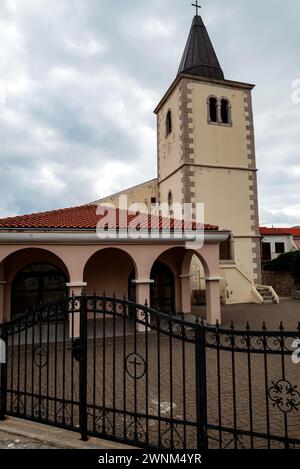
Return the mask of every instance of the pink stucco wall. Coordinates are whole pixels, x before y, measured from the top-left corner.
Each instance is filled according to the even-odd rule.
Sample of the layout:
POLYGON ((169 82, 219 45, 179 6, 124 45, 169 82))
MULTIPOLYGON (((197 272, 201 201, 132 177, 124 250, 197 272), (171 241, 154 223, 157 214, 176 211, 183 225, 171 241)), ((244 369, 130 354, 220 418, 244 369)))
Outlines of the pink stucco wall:
POLYGON ((76 286, 83 282, 87 282, 87 292, 92 293, 95 289, 99 295, 105 290, 108 295, 115 292, 116 296, 128 295, 128 278, 131 271, 135 268, 137 284, 136 289, 137 302, 150 304, 150 283, 151 269, 156 259, 165 262, 171 269, 175 278, 176 310, 182 312, 191 312, 190 301, 191 297, 189 276, 191 258, 194 253, 202 260, 208 281, 213 283, 207 290, 210 296, 208 300, 209 310, 207 314, 210 322, 214 323, 216 318, 220 319, 219 274, 219 242, 211 242, 205 245, 198 251, 187 251, 183 242, 150 243, 146 241, 144 244, 140 242, 123 244, 119 243, 110 244, 106 243, 88 244, 42 244, 22 245, 4 244, 0 245, 0 282, 4 281, 6 284, 1 286, 0 311, 0 321, 10 320, 10 305, 11 283, 16 273, 28 265, 35 262, 49 262, 61 268, 65 273, 71 284, 76 286))
POLYGON ((135 268, 132 259, 123 251, 115 249, 105 249, 96 253, 88 262, 84 270, 83 281, 87 283, 87 293, 92 295, 95 290, 98 295, 102 294, 104 290, 109 297, 114 293, 118 298, 122 298, 125 294, 128 298, 128 280, 131 273, 135 268))

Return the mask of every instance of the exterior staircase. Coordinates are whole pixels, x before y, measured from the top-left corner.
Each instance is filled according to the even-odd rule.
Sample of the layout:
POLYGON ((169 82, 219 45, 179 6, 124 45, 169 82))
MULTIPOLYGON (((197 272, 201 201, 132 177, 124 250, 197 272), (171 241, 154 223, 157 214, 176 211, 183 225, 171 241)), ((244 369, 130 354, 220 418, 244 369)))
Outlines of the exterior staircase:
POLYGON ((279 303, 279 298, 278 296, 272 287, 268 286, 256 286, 256 289, 259 294, 262 298, 263 301, 261 302, 264 304, 275 304, 279 303))

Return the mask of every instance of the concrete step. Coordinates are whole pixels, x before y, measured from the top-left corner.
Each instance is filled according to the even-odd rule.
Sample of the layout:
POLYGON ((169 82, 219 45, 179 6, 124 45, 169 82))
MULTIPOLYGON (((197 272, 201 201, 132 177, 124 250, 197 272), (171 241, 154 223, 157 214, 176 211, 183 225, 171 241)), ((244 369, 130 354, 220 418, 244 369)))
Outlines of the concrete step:
POLYGON ((261 296, 263 299, 263 304, 273 304, 277 303, 274 296, 270 290, 267 288, 262 286, 256 288, 258 292, 261 296))

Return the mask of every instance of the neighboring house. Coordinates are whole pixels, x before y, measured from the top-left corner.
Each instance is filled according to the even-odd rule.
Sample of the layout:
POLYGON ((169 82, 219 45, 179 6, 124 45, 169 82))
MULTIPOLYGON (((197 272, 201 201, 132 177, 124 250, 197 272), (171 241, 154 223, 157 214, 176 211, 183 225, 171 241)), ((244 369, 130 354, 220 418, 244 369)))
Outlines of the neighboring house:
POLYGON ((299 227, 295 227, 290 229, 290 233, 292 234, 293 238, 293 242, 297 250, 300 250, 300 229, 299 227))
POLYGON ((282 254, 300 249, 300 228, 274 228, 260 227, 260 233, 262 237, 262 262, 266 262, 275 259, 282 254))

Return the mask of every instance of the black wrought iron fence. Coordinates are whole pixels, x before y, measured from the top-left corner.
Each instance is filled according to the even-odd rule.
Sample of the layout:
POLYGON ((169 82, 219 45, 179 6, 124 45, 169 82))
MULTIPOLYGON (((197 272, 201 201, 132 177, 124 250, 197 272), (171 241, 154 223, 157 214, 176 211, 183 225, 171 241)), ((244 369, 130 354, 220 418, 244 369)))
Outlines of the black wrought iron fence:
POLYGON ((285 449, 298 447, 300 443, 300 423, 297 412, 300 406, 300 367, 297 363, 297 351, 300 334, 300 327, 293 332, 284 331, 282 323, 277 331, 273 332, 268 331, 264 323, 261 331, 253 331, 248 323, 244 331, 235 330, 233 324, 228 331, 217 327, 214 331, 207 329, 205 342, 207 358, 207 368, 208 421, 207 425, 210 447, 238 449, 260 448, 265 449, 281 448, 285 449))
POLYGON ((282 327, 276 332, 267 332, 265 325, 261 331, 252 331, 248 325, 244 331, 207 326, 201 321, 187 321, 114 296, 84 296, 67 298, 64 303, 55 303, 43 306, 30 314, 0 326, 0 334, 6 345, 7 362, 1 366, 0 416, 10 415, 79 431, 84 440, 90 435, 150 448, 195 449, 218 448, 285 448, 298 447, 300 440, 300 425, 297 411, 300 405, 300 367, 292 357, 300 331, 286 332, 282 327), (62 310, 66 319, 61 321, 62 310))

